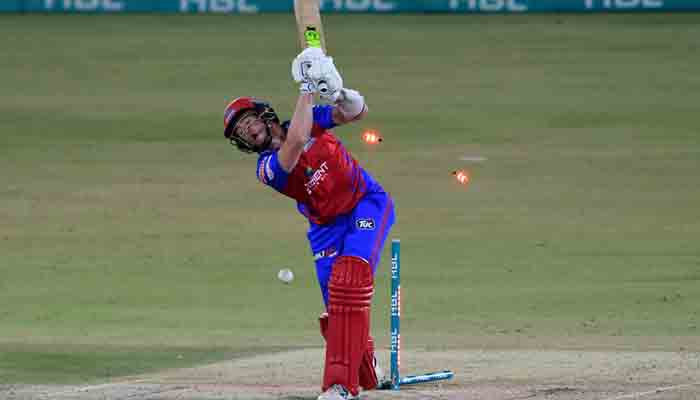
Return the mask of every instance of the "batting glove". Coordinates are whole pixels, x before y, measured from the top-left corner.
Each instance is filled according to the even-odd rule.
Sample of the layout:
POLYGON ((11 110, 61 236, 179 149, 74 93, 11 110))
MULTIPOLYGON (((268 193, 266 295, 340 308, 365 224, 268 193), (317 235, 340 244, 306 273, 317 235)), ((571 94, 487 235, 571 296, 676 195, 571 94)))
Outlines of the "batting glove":
POLYGON ((317 86, 313 81, 309 80, 305 80, 300 83, 300 93, 303 94, 313 94, 317 93, 317 86))
POLYGON ((295 82, 300 83, 305 80, 309 80, 308 72, 311 67, 320 60, 326 57, 321 48, 309 47, 301 52, 293 61, 291 68, 292 76, 295 82))
POLYGON ((331 57, 324 57, 311 64, 310 68, 307 72, 308 77, 315 82, 321 99, 329 103, 335 103, 338 99, 340 95, 340 91, 343 87, 343 79, 337 70, 331 57))

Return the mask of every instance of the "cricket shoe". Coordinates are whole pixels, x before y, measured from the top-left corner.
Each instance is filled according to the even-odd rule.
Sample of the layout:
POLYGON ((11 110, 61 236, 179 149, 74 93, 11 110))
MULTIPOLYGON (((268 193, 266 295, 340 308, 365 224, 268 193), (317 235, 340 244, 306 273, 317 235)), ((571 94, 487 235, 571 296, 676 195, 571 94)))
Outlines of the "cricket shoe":
POLYGON ((334 384, 318 397, 317 400, 349 400, 358 399, 359 397, 354 396, 347 390, 343 386, 338 384, 334 384))
POLYGON ((379 382, 380 381, 387 378, 384 376, 384 372, 382 368, 381 368, 377 359, 375 355, 374 359, 374 363, 373 361, 374 366, 375 374, 379 382))
POLYGON ((375 375, 377 379, 377 385, 375 389, 387 389, 391 386, 391 382, 389 377, 385 376, 383 369, 379 365, 376 355, 373 360, 373 364, 375 375))

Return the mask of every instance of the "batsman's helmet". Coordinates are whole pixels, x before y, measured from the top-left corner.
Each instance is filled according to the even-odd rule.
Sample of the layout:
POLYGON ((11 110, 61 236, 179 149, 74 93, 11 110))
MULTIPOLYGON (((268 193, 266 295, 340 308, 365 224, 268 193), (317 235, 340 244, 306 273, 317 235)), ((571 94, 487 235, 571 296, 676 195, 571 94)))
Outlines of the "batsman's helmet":
POLYGON ((227 139, 240 150, 247 153, 260 152, 266 149, 271 139, 270 124, 273 122, 279 123, 280 121, 276 113, 269 103, 266 101, 249 97, 239 97, 228 104, 224 112, 224 134, 227 139), (250 143, 236 133, 235 129, 236 125, 243 115, 250 111, 257 113, 258 117, 265 123, 268 132, 267 141, 261 148, 250 143))

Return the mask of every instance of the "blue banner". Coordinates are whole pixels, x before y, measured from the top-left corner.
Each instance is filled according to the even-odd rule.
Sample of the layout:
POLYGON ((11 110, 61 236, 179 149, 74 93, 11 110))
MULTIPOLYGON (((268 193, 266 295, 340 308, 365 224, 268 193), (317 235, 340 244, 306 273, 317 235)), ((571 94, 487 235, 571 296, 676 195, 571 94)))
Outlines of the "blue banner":
MULTIPOLYGON (((453 12, 478 13, 488 13, 492 12, 501 13, 546 12, 564 11, 573 12, 630 11, 652 11, 657 10, 661 11, 682 10, 700 10, 700 0, 448 0, 448 11, 453 12)), ((443 11, 442 7, 433 11, 443 11)))
POLYGON ((22 10, 21 8, 23 1, 19 0, 7 0, 3 1, 0 1, 0 12, 18 12, 22 10))
MULTIPOLYGON (((413 12, 475 13, 513 13, 565 11, 576 12, 625 11, 667 11, 700 10, 700 0, 321 0, 322 12, 359 12, 382 13, 413 12)), ((0 12, 116 13, 129 12, 209 13, 240 14, 249 14, 271 12, 293 12, 293 0, 0 0, 0 12)))

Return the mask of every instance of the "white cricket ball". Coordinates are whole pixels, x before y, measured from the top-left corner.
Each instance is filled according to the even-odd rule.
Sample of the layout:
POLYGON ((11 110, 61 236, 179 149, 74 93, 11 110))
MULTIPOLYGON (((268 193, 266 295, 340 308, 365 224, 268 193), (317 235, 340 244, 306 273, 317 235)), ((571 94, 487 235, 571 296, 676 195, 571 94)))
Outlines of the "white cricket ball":
POLYGON ((280 280, 284 283, 288 284, 292 282, 294 278, 294 274, 293 273, 290 269, 286 268, 279 270, 277 277, 278 276, 279 281, 280 280))

